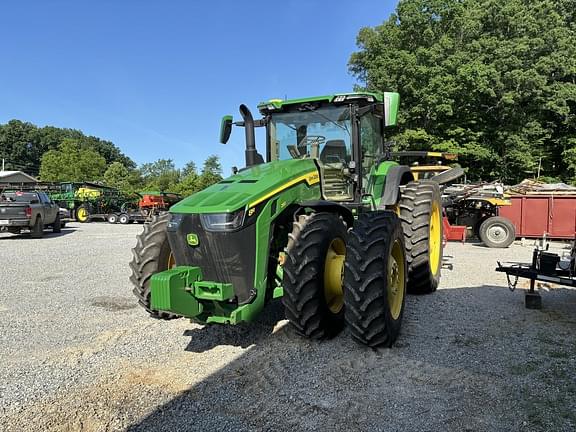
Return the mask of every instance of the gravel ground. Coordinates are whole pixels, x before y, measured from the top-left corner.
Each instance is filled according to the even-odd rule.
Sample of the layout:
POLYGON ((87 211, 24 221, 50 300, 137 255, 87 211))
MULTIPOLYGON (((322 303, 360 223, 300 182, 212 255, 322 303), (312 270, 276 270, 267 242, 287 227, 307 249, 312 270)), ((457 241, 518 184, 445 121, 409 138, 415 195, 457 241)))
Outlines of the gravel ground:
POLYGON ((133 298, 128 280, 130 252, 141 225, 71 224, 59 235, 48 234, 40 240, 0 233, 0 340, 2 348, 0 355, 0 429, 8 431, 157 431, 228 431, 372 430, 377 431, 568 431, 576 430, 576 293, 568 289, 543 289, 543 311, 524 309, 522 289, 512 293, 506 287, 505 276, 494 271, 496 260, 529 261, 533 245, 516 245, 506 250, 489 249, 475 244, 451 243, 444 254, 453 256, 453 271, 444 270, 441 288, 433 295, 408 298, 402 335, 393 349, 370 350, 353 342, 346 331, 331 341, 311 342, 296 336, 283 318, 280 304, 271 304, 258 322, 234 327, 212 326, 204 327, 181 320, 166 322, 149 319, 133 298))

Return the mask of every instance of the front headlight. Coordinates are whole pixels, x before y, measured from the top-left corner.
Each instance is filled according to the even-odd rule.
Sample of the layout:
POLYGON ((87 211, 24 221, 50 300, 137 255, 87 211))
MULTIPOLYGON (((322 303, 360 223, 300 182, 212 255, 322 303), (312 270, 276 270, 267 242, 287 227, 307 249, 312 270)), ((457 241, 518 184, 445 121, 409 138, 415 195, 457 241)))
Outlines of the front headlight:
POLYGON ((208 231, 232 231, 238 229, 243 225, 245 212, 243 208, 235 212, 229 213, 201 214, 200 217, 203 228, 208 231))

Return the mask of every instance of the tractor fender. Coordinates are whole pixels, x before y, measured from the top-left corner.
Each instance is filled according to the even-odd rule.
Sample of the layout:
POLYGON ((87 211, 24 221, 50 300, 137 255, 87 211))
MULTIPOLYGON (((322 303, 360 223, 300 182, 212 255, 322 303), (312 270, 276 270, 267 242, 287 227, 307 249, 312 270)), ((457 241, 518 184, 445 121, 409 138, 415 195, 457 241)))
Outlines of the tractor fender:
POLYGON ((354 217, 350 209, 334 202, 322 200, 315 200, 311 201, 305 201, 299 204, 300 209, 309 208, 321 212, 329 212, 336 213, 342 216, 348 227, 352 227, 354 222, 354 217))
POLYGON ((397 203, 399 196, 400 186, 414 180, 413 175, 408 166, 393 166, 388 171, 386 175, 385 186, 382 198, 380 202, 380 208, 394 205, 397 203))

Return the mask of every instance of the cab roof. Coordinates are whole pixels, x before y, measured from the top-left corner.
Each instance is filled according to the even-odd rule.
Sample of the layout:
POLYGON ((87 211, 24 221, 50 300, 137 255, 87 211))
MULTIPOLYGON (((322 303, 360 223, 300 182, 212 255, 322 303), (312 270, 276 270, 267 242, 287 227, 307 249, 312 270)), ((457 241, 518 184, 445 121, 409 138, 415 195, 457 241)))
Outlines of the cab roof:
POLYGON ((298 105, 306 103, 320 102, 331 103, 342 103, 354 100, 363 100, 369 103, 380 102, 384 102, 384 93, 368 92, 352 92, 348 93, 338 93, 327 95, 303 98, 291 99, 272 99, 258 103, 258 108, 262 114, 271 111, 282 110, 292 105, 298 105))

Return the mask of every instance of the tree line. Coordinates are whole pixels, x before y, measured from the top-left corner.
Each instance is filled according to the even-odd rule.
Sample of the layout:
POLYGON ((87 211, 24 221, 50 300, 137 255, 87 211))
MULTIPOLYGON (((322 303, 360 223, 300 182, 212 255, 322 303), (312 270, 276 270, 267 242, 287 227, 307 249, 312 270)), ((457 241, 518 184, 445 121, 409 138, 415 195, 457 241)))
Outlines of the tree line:
POLYGON ((392 137, 399 149, 415 149, 459 152, 461 165, 468 168, 468 178, 475 180, 501 179, 509 184, 540 175, 542 180, 576 182, 576 0, 401 0, 393 14, 379 26, 361 29, 357 37, 358 51, 350 55, 349 68, 362 84, 359 89, 399 91, 401 99, 398 129, 392 137))
POLYGON ((41 181, 52 182, 99 182, 118 189, 127 194, 145 190, 173 192, 188 195, 198 191, 222 179, 222 167, 217 156, 208 156, 199 172, 194 161, 188 162, 183 169, 177 169, 172 159, 162 159, 138 166, 111 142, 92 136, 86 136, 79 130, 58 128, 50 126, 38 127, 30 123, 17 120, 12 120, 0 127, 0 158, 5 159, 5 170, 20 170, 38 177, 41 181))

